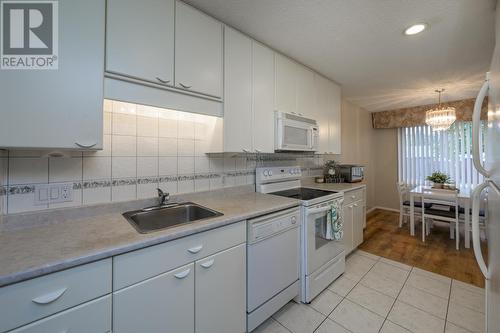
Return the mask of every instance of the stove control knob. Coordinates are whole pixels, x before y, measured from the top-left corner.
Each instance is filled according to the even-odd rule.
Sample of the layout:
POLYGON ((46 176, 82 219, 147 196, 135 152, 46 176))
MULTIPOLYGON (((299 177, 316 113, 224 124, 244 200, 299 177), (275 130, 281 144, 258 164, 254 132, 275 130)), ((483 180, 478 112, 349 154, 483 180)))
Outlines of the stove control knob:
POLYGON ((274 175, 273 174, 272 170, 268 170, 268 175, 270 176, 274 175))
POLYGON ((268 176, 268 170, 263 170, 263 174, 265 177, 268 176))

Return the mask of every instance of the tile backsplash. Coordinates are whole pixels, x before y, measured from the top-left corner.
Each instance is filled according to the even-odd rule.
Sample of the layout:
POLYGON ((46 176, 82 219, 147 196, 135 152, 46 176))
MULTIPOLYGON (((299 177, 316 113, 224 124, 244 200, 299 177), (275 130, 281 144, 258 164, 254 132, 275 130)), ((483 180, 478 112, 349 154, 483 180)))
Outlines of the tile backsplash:
POLYGON ((103 151, 68 152, 65 157, 52 157, 49 153, 41 151, 0 151, 0 215, 53 208, 70 207, 155 197, 157 186, 173 194, 194 192, 255 183, 255 167, 259 165, 287 165, 298 164, 309 174, 321 173, 323 156, 292 155, 284 156, 275 154, 251 155, 206 154, 223 151, 223 119, 215 117, 114 101, 104 100, 104 130, 103 151), (35 205, 35 188, 36 184, 58 183, 73 182, 73 201, 64 203, 41 205, 35 205))

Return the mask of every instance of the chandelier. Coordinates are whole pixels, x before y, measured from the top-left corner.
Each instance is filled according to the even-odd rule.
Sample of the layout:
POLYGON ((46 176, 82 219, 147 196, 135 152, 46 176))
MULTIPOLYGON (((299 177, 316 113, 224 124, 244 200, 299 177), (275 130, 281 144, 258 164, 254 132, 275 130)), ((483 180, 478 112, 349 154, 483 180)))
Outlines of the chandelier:
POLYGON ((425 123, 431 127, 433 131, 441 131, 449 129, 456 119, 456 113, 454 107, 441 107, 441 94, 445 89, 440 90, 435 90, 435 92, 439 94, 438 106, 436 108, 426 111, 425 123))

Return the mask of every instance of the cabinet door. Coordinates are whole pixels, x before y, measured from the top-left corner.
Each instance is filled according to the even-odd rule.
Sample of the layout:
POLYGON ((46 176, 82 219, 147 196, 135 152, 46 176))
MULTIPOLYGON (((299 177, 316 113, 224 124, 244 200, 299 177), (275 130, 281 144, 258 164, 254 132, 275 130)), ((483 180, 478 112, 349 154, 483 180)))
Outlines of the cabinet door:
POLYGON ((289 113, 297 112, 296 101, 296 88, 297 68, 297 64, 288 58, 280 54, 276 54, 276 103, 276 110, 289 113))
POLYGON ((314 79, 315 87, 314 91, 315 95, 315 101, 314 118, 318 122, 319 130, 319 144, 318 153, 328 153, 329 151, 329 93, 329 81, 325 78, 317 74, 316 74, 314 79))
POLYGON ((174 73, 174 15, 175 5, 174 0, 107 0, 106 40, 106 71, 120 74, 160 84, 173 85, 174 73))
POLYGON ((253 107, 254 121, 253 129, 254 133, 253 138, 253 149, 259 152, 274 153, 274 97, 275 79, 274 75, 275 71, 274 56, 274 52, 270 49, 256 42, 252 42, 253 80, 253 107))
POLYGON ((223 27, 221 23, 199 11, 181 2, 176 1, 175 38, 175 87, 204 94, 216 97, 222 97, 223 55, 223 27))
POLYGON ((153 333, 176 332, 194 332, 194 264, 190 264, 174 270, 157 276, 113 293, 113 333, 133 333, 144 332, 153 333))
POLYGON ((196 282, 195 286, 196 294, 196 307, 195 314, 196 332, 213 333, 240 333, 245 332, 246 328, 246 244, 243 244, 196 262, 196 282))
POLYGON ((314 118, 316 108, 315 97, 315 76, 314 72, 307 68, 301 65, 297 65, 297 75, 296 90, 297 108, 296 112, 300 115, 310 118, 314 118))
POLYGON ((58 148, 81 149, 78 144, 102 150, 102 121, 105 19, 105 0, 67 0, 58 2, 59 14, 59 33, 58 37, 59 61, 57 70, 2 70, 0 76, 0 147, 13 148, 58 148))
POLYGON ((251 151, 252 149, 253 118, 252 113, 252 43, 251 39, 238 32, 233 29, 225 27, 225 89, 224 116, 224 151, 233 152, 251 151))
POLYGON ((350 253, 353 250, 354 246, 354 241, 353 236, 354 238, 354 232, 353 219, 354 213, 353 208, 354 208, 352 204, 348 205, 343 207, 344 218, 344 222, 343 229, 344 230, 343 237, 343 244, 345 248, 346 255, 350 253))
POLYGON ((353 246, 356 247, 360 245, 363 241, 363 230, 365 215, 365 208, 364 201, 358 201, 353 204, 353 246))
POLYGON ((328 116, 329 132, 328 151, 333 154, 341 154, 341 88, 333 82, 329 81, 328 98, 328 116))

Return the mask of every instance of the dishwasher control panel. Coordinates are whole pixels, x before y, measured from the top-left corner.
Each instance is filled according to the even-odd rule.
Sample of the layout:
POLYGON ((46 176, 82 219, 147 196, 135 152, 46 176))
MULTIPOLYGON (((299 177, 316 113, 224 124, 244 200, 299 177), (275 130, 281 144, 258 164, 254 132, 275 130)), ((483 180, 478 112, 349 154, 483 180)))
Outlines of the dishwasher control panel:
POLYGON ((248 242, 256 242, 295 227, 298 227, 300 222, 300 212, 297 208, 292 210, 273 214, 263 217, 251 220, 248 221, 248 242))

